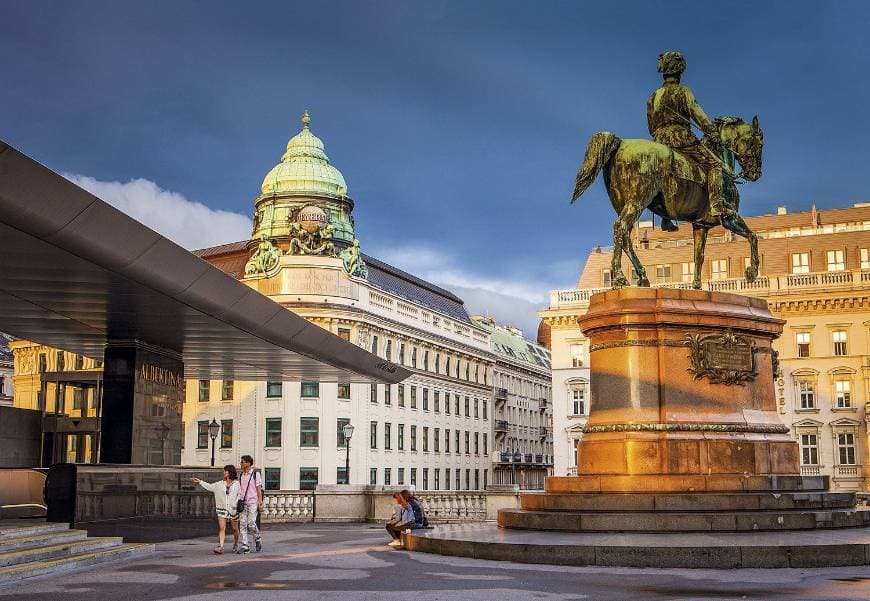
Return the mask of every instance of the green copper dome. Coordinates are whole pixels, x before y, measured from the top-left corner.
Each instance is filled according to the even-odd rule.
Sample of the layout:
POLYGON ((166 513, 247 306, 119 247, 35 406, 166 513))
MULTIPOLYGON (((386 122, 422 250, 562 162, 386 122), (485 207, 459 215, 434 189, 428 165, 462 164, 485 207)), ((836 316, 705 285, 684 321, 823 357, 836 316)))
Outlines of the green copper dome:
POLYGON ((306 110, 302 117, 302 130, 289 141, 280 162, 270 170, 263 180, 262 191, 263 195, 300 194, 307 194, 331 196, 341 198, 346 197, 347 189, 343 175, 331 165, 325 152, 323 142, 309 130, 310 116, 306 110))

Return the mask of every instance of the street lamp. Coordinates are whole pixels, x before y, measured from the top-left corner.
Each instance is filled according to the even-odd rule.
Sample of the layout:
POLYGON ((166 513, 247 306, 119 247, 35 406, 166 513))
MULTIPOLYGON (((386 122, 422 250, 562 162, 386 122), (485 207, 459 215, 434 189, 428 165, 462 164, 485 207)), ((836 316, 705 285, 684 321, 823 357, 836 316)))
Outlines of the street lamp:
POLYGON ((169 435, 170 427, 166 423, 162 423, 158 426, 158 430, 161 442, 161 466, 166 464, 165 456, 165 445, 169 435))
POLYGON ((349 458, 350 442, 352 435, 354 431, 354 426, 348 422, 348 423, 343 426, 343 432, 345 440, 346 448, 346 463, 345 467, 346 471, 346 484, 350 485, 349 458))
POLYGON ((514 452, 512 456, 512 460, 513 484, 517 484, 516 475, 516 464, 522 460, 522 455, 518 447, 516 447, 514 452))
POLYGON ((211 422, 208 426, 208 431, 211 441, 211 467, 214 467, 215 463, 215 441, 219 433, 221 427, 214 417, 211 422))

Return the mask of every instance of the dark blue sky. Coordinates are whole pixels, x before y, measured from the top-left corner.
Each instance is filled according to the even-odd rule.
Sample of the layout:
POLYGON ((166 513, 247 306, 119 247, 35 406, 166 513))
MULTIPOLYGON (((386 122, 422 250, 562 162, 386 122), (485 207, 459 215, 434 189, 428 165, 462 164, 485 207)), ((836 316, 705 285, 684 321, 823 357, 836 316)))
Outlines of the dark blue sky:
POLYGON ((248 214, 264 174, 277 161, 304 108, 312 111, 312 130, 324 140, 332 162, 343 172, 356 205, 357 232, 366 249, 390 256, 423 275, 454 271, 495 284, 512 281, 529 289, 571 286, 590 247, 609 243, 613 214, 599 181, 575 208, 567 205, 573 179, 591 133, 608 128, 623 137, 646 137, 645 99, 658 84, 656 57, 664 49, 681 49, 689 64, 684 78, 709 114, 758 115, 765 132, 764 177, 742 188, 744 213, 765 213, 784 203, 791 210, 845 205, 868 199, 867 155, 870 48, 866 41, 870 12, 864 2, 427 2, 31 2, 0 2, 0 137, 56 170, 113 182, 142 178, 210 207, 248 214))

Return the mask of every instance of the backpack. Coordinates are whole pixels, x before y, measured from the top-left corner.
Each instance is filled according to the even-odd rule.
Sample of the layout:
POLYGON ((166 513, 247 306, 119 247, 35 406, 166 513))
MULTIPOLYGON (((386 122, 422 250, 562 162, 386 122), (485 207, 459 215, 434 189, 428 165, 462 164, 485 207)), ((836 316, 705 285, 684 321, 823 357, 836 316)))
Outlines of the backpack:
POLYGON ((429 524, 427 518, 420 502, 416 499, 412 499, 410 502, 410 505, 414 513, 414 519, 416 526, 424 528, 428 528, 429 524))

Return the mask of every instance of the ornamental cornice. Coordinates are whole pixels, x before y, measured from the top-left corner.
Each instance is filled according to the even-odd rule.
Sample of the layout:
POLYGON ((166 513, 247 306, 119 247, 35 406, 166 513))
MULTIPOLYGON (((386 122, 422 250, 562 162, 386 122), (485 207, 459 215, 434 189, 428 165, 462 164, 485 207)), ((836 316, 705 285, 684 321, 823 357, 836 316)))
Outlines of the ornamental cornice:
POLYGON ((870 294, 863 292, 858 294, 821 298, 779 298, 769 299, 769 306, 772 313, 778 316, 823 313, 827 314, 852 312, 857 310, 870 311, 870 294))

